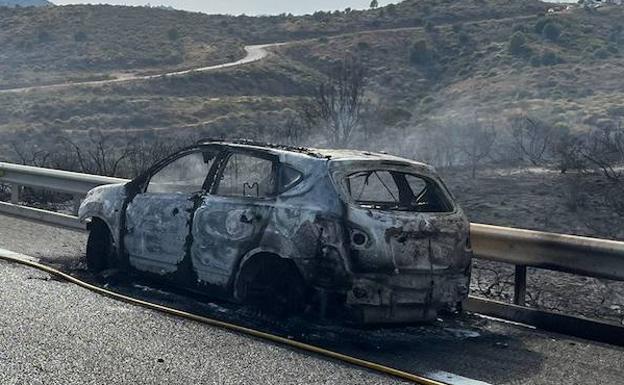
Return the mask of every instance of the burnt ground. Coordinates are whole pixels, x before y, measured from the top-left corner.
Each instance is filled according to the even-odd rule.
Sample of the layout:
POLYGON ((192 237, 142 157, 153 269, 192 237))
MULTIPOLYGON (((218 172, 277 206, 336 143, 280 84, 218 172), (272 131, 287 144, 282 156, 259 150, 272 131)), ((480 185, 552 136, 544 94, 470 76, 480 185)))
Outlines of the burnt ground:
POLYGON ((612 187, 602 176, 597 174, 562 173, 552 170, 534 168, 532 169, 495 169, 480 171, 473 180, 468 170, 441 170, 443 178, 466 212, 472 222, 567 234, 624 240, 623 218, 614 213, 610 206, 608 194, 613 192, 612 187))
MULTIPOLYGON (((443 171, 443 178, 457 198, 472 222, 576 235, 624 240, 624 218, 617 216, 609 206, 610 194, 618 194, 599 174, 562 174, 556 171, 540 169, 497 169, 481 171, 473 180, 470 171, 461 170, 443 171)), ((529 269, 527 301, 529 306, 624 323, 624 283, 537 269, 529 269)), ((473 268, 472 294, 511 303, 513 293, 513 266, 499 263, 476 260, 473 268)))

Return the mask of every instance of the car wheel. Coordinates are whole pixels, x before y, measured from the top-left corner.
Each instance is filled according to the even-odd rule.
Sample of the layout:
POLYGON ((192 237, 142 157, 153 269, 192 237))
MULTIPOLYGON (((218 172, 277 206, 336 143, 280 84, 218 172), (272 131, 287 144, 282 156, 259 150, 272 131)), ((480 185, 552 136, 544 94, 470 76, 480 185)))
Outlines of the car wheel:
POLYGON ((303 312, 306 306, 306 286, 297 268, 291 263, 283 261, 279 258, 258 258, 252 265, 247 267, 244 272, 243 283, 239 290, 240 297, 244 303, 254 306, 265 312, 281 316, 297 315, 303 312))
POLYGON ((116 263, 114 241, 111 233, 107 226, 102 221, 94 221, 91 226, 87 244, 86 259, 88 268, 91 272, 98 273, 104 270, 115 267, 116 263))

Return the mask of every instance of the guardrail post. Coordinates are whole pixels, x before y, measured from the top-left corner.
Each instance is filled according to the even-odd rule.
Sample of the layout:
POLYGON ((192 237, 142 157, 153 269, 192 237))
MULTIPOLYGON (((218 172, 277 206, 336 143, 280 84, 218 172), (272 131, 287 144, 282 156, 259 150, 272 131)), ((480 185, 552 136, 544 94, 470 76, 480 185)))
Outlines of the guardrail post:
POLYGON ((73 215, 77 216, 81 202, 81 195, 75 194, 77 195, 73 195, 73 215))
POLYGON ((17 184, 11 184, 11 203, 14 204, 19 204, 20 194, 20 190, 21 186, 17 184))
POLYGON ((514 291, 514 297, 513 301, 515 305, 521 306, 525 306, 526 294, 526 285, 527 267, 523 265, 516 265, 515 268, 514 291))

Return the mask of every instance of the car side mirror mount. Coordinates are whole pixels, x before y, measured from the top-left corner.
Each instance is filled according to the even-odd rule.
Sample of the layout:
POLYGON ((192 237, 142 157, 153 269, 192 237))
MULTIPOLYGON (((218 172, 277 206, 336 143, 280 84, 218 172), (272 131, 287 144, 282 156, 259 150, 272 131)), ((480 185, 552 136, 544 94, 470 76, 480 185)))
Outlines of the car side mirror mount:
POLYGON ((142 193, 145 188, 146 183, 148 179, 148 175, 144 174, 132 180, 126 184, 126 190, 128 194, 129 195, 133 196, 142 193))

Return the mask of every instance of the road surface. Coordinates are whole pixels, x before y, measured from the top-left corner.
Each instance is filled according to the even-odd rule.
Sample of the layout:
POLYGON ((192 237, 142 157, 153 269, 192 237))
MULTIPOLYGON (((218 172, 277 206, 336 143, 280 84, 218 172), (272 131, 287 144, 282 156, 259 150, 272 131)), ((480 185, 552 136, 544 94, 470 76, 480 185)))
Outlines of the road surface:
POLYGON ((1 384, 241 384, 400 384, 398 380, 253 339, 248 337, 111 300, 69 284, 53 280, 46 274, 27 268, 0 262, 0 380, 1 384))
MULTIPOLYGON (((179 383, 213 382, 252 383, 293 383, 303 374, 306 383, 383 383, 391 380, 363 371, 316 358, 202 325, 191 324, 99 297, 71 285, 48 279, 40 273, 8 264, 0 264, 0 325, 0 344, 12 347, 6 352, 0 352, 0 372, 48 383, 77 383, 81 372, 91 381, 103 380, 107 373, 129 382, 148 383, 164 382, 178 375, 179 383), (156 364, 161 357, 171 366, 156 364), (101 360, 97 358, 97 351, 107 352, 101 360), (275 380, 267 377, 271 371, 277 373, 275 380), (311 369, 302 374, 302 368, 308 365, 311 369), (86 367, 79 371, 75 361, 86 367), (51 360, 51 366, 46 367, 45 360, 51 360)), ((593 383, 621 385, 624 377, 624 349, 537 330, 522 326, 472 315, 453 320, 441 320, 432 325, 364 330, 296 321, 275 324, 277 330, 312 343, 409 371, 450 379, 453 384, 582 384, 593 383)), ((44 262, 70 269, 81 269, 79 261, 83 253, 86 233, 61 229, 6 216, 0 216, 0 247, 42 258, 44 262)), ((266 327, 262 320, 240 318, 242 313, 225 305, 193 299, 183 293, 172 293, 133 282, 127 289, 129 294, 167 305, 247 323, 253 326, 266 327)))

